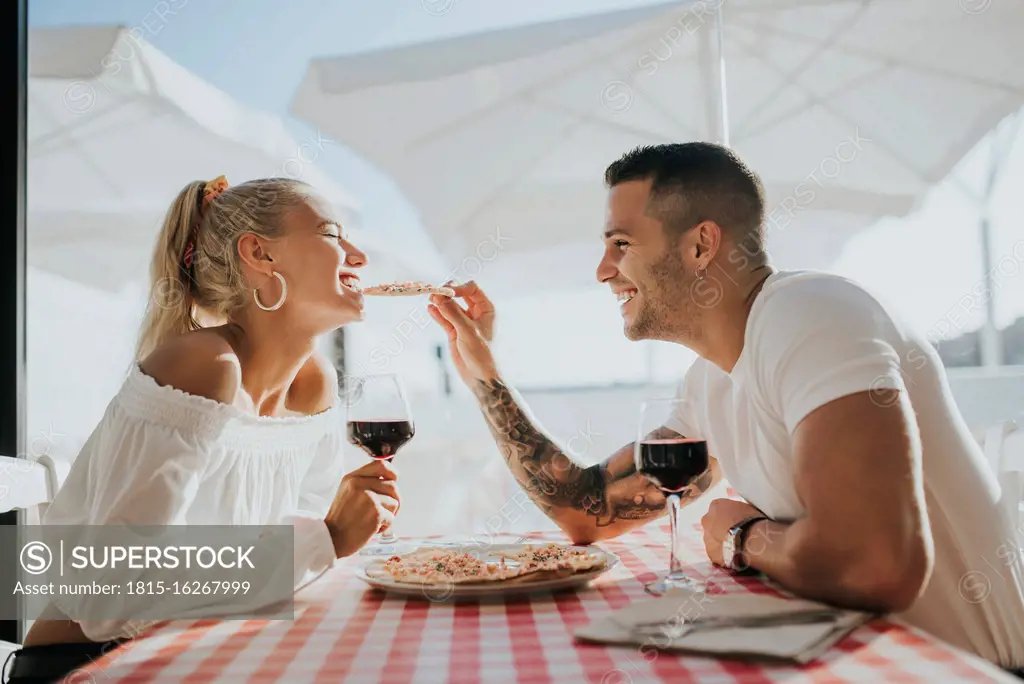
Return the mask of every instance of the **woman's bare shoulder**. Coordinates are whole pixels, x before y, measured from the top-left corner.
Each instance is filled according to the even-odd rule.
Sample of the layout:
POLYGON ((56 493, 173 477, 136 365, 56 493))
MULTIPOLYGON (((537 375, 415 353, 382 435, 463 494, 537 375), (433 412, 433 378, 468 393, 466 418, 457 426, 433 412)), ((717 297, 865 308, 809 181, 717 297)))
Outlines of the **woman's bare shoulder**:
POLYGON ((238 358, 228 340, 217 329, 201 329, 184 334, 169 340, 156 349, 139 364, 142 372, 151 377, 160 385, 169 386, 190 394, 207 398, 226 404, 233 404, 241 387, 241 369, 238 358))
POLYGON ((297 375, 289 392, 289 409, 312 415, 328 410, 333 406, 338 385, 338 378, 337 371, 332 361, 324 354, 316 351, 304 364, 297 375))

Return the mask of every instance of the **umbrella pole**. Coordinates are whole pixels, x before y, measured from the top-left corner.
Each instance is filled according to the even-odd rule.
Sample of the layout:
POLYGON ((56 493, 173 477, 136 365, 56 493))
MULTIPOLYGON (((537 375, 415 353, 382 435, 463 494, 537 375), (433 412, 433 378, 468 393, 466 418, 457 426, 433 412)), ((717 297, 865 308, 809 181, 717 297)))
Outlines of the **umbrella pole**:
POLYGON ((979 332, 980 359, 982 367, 993 367, 1001 365, 1001 342, 999 332, 995 325, 995 285, 992 272, 993 268, 992 259, 992 240, 989 213, 989 193, 986 193, 981 210, 979 230, 981 243, 985 291, 988 295, 985 304, 985 319, 979 332))
MULTIPOLYGON (((714 55, 716 102, 716 115, 714 123, 714 138, 716 143, 729 147, 729 124, 726 79, 726 64, 724 48, 724 35, 723 8, 724 2, 719 2, 714 14, 715 46, 714 55)), ((656 380, 654 371, 655 365, 655 350, 653 342, 648 342, 645 351, 645 369, 648 384, 654 384, 656 380)))
POLYGON ((331 333, 331 360, 337 370, 339 377, 344 378, 347 371, 345 360, 345 341, 344 326, 331 333))
POLYGON ((995 308, 998 285, 995 281, 993 258, 993 240, 991 226, 991 200, 1005 161, 1013 145, 1022 121, 1022 115, 1018 111, 1005 126, 997 126, 990 137, 992 145, 988 172, 980 204, 979 233, 981 244, 983 275, 986 295, 985 308, 985 319, 979 333, 979 341, 981 366, 986 367, 1000 366, 1003 362, 1003 353, 1001 335, 995 324, 995 308))
POLYGON ((726 63, 724 47, 724 32, 723 9, 724 2, 719 2, 714 15, 716 64, 717 116, 715 136, 718 143, 727 147, 729 146, 730 133, 729 128, 728 105, 726 74, 726 63))

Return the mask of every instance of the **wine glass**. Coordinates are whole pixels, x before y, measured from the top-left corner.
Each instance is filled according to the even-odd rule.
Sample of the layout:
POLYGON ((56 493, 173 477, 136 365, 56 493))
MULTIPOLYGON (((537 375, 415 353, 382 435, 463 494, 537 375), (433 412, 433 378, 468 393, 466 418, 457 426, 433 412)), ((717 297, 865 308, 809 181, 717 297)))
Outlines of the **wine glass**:
POLYGON ((677 399, 649 400, 642 403, 638 438, 635 444, 634 460, 637 471, 645 476, 665 494, 668 502, 671 531, 669 573, 644 587, 649 593, 659 595, 673 588, 684 588, 700 592, 705 591, 702 583, 684 574, 678 555, 678 517, 680 506, 680 493, 709 470, 709 458, 706 441, 682 437, 668 438, 649 438, 652 432, 665 424, 667 418, 682 409, 682 401, 677 399))
MULTIPOLYGON (((414 423, 401 379, 396 374, 371 374, 355 376, 344 376, 342 393, 347 409, 347 437, 349 442, 359 447, 372 458, 391 462, 398 450, 415 435, 414 423)), ((409 550, 408 545, 401 543, 389 527, 378 534, 377 543, 365 546, 359 555, 391 555, 409 550)))

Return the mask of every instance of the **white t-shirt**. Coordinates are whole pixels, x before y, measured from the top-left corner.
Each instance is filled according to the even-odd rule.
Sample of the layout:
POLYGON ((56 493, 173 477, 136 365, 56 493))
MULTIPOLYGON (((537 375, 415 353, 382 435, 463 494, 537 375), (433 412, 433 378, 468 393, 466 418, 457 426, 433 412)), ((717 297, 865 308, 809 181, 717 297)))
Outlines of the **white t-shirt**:
POLYGON ((705 439, 729 483, 741 496, 777 521, 792 521, 806 514, 795 488, 792 435, 798 423, 814 409, 846 395, 873 389, 896 388, 906 391, 917 417, 922 446, 924 487, 935 550, 935 569, 921 598, 899 618, 1003 667, 1024 667, 1024 571, 1014 521, 1000 506, 1000 486, 956 407, 938 355, 925 338, 907 329, 864 289, 845 278, 817 272, 780 272, 771 275, 754 302, 748 319, 742 355, 730 374, 702 358, 693 364, 679 390, 684 408, 666 424, 684 436, 705 439))

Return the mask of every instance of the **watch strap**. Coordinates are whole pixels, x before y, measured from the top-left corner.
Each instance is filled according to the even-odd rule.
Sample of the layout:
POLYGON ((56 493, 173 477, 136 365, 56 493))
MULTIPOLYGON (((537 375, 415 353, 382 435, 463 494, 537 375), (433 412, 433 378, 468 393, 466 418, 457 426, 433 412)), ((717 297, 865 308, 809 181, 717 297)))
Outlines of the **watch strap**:
POLYGON ((767 520, 769 516, 757 515, 748 518, 734 525, 730 532, 733 537, 734 552, 730 569, 739 572, 745 572, 750 569, 746 557, 744 547, 746 538, 753 525, 762 520, 767 520))

